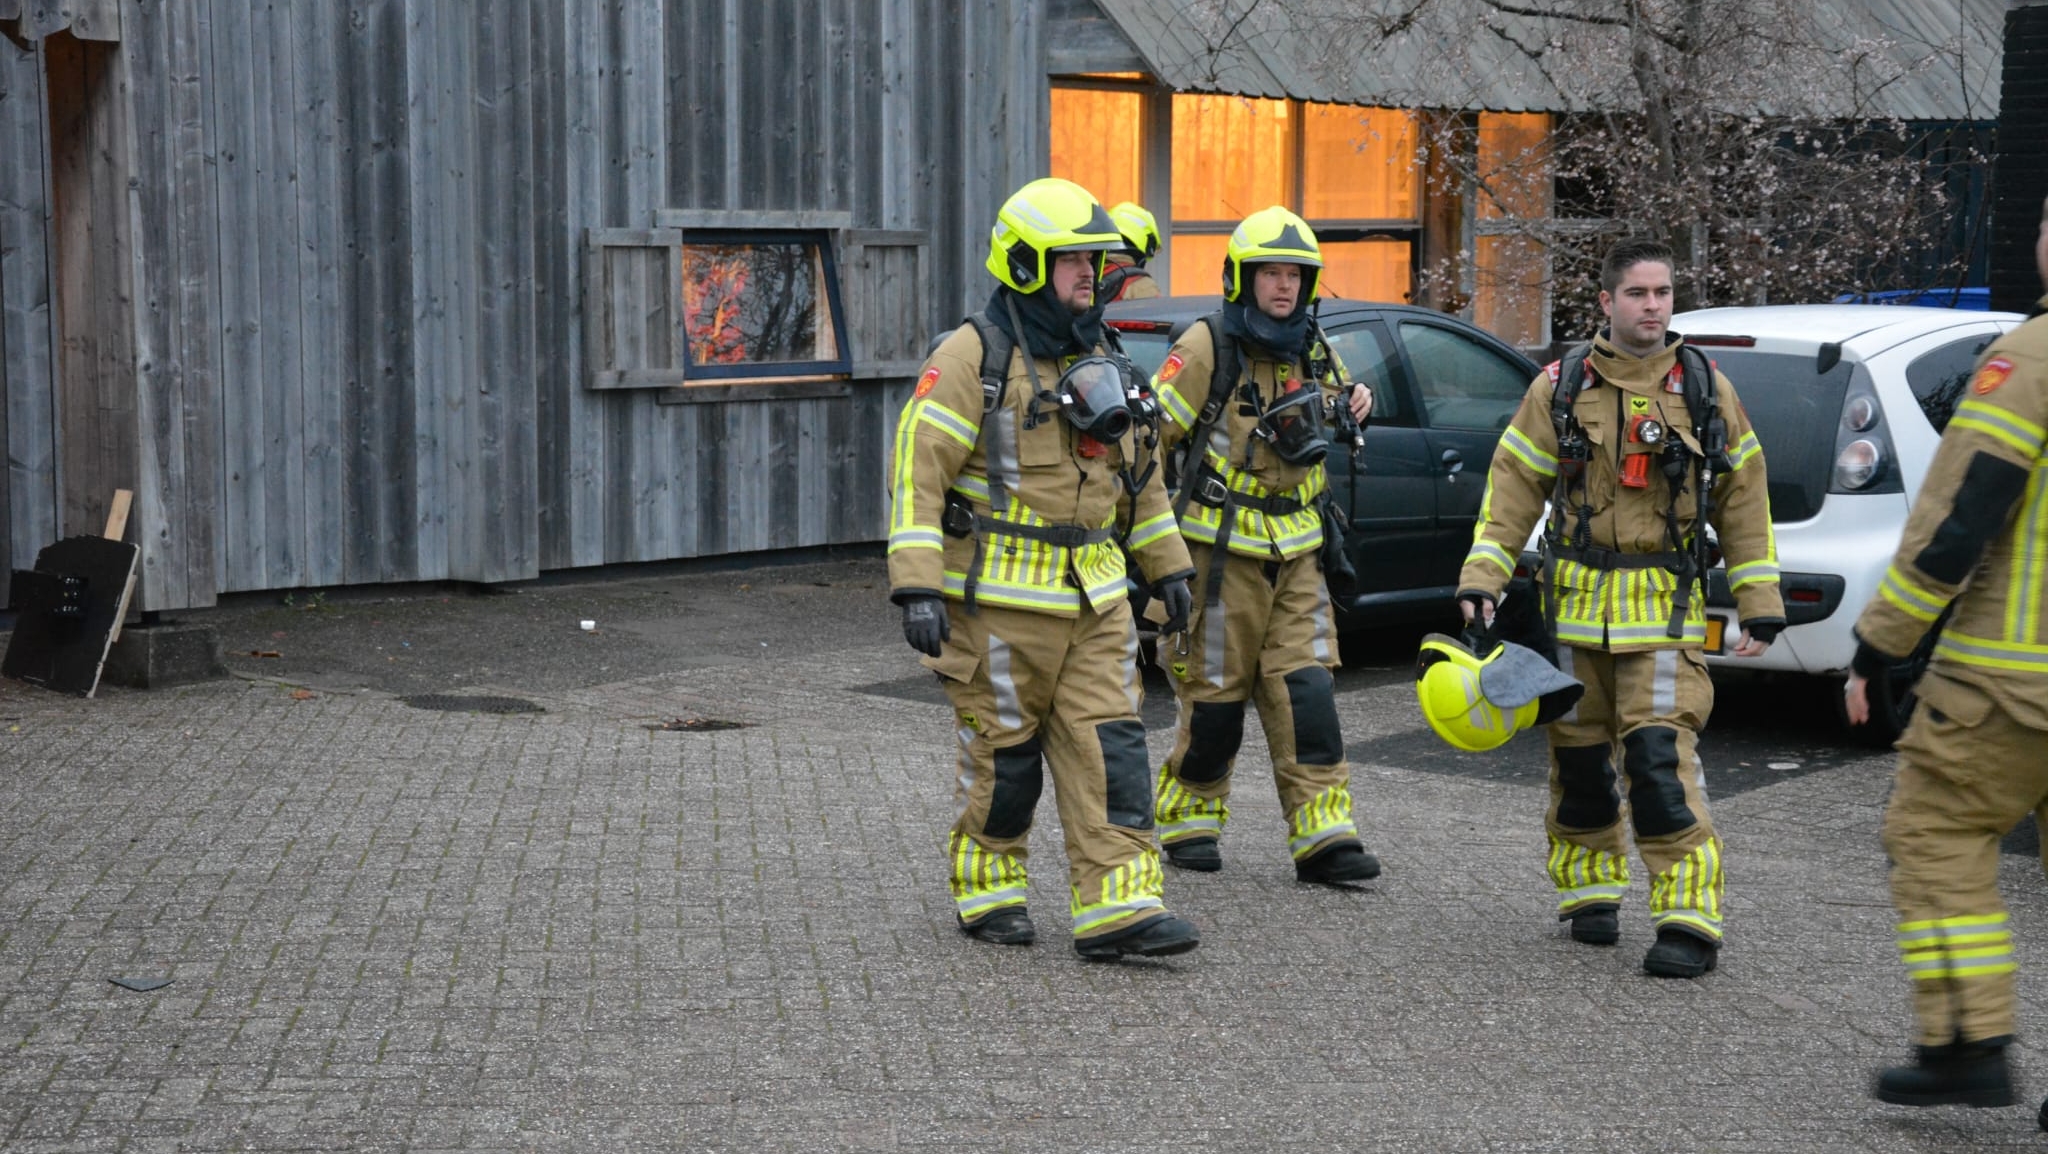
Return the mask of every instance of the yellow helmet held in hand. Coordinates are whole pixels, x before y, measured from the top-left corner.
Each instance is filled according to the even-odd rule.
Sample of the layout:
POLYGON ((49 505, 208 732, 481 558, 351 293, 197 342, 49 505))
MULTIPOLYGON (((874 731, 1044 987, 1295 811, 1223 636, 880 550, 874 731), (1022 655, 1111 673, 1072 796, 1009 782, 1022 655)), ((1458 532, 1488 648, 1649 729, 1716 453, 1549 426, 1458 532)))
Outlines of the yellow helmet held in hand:
POLYGON ((1093 251, 1095 274, 1099 280, 1104 270, 1104 254, 1124 247, 1124 240, 1111 218, 1092 194, 1073 182, 1058 178, 1043 178, 1024 185, 1003 204, 992 232, 986 268, 1005 285, 1021 293, 1035 292, 1047 282, 1050 268, 1049 254, 1072 251, 1093 251))
POLYGON ((1125 201, 1111 208, 1109 213, 1125 243, 1124 247, 1141 265, 1156 255, 1162 244, 1155 217, 1147 210, 1134 202, 1125 201))
POLYGON ((1569 711, 1584 693, 1584 685, 1567 676, 1533 650, 1483 636, 1478 639, 1486 654, 1481 657, 1469 643, 1439 633, 1424 638, 1417 658, 1416 691, 1426 722, 1443 741, 1460 751, 1481 752, 1499 747, 1521 730, 1556 720, 1569 711))
POLYGON ((1323 262, 1318 242, 1313 231, 1303 219, 1283 207, 1273 206, 1247 216, 1232 233, 1227 244, 1223 272, 1223 294, 1226 301, 1236 302, 1242 299, 1249 286, 1244 270, 1247 265, 1267 262, 1292 263, 1304 266, 1304 284, 1300 302, 1305 304, 1316 299, 1323 262))

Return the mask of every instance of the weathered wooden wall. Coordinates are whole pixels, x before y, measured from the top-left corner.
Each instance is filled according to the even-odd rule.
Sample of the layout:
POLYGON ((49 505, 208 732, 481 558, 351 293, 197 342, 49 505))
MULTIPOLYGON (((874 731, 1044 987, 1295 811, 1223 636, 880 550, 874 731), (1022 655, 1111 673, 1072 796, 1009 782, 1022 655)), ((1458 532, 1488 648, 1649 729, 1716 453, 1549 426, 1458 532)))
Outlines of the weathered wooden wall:
POLYGON ((127 281, 90 275, 92 311, 53 314, 44 238, 65 224, 44 202, 42 74, 69 49, 0 41, 0 380, 6 383, 3 548, 16 559, 86 514, 69 506, 123 474, 138 488, 133 532, 144 547, 143 608, 196 607, 227 591, 432 579, 513 580, 560 568, 882 538, 886 436, 928 335, 980 303, 986 228, 1003 195, 1046 168, 1044 32, 1041 0, 509 0, 484 6, 398 0, 319 5, 270 0, 133 0, 118 7, 120 107, 94 105, 134 172, 126 195, 86 203, 122 218, 127 281), (858 378, 837 397, 677 402, 673 391, 586 388, 581 254, 589 229, 647 229, 675 210, 832 214, 858 378), (67 372, 52 332, 84 340, 72 354, 132 344, 129 364, 67 372), (116 419, 76 411, 78 398, 98 398, 116 419))
POLYGON ((55 412, 49 272, 47 195, 40 56, 0 35, 0 453, 0 592, 4 592, 13 567, 29 568, 39 547, 55 539, 57 515, 55 412))

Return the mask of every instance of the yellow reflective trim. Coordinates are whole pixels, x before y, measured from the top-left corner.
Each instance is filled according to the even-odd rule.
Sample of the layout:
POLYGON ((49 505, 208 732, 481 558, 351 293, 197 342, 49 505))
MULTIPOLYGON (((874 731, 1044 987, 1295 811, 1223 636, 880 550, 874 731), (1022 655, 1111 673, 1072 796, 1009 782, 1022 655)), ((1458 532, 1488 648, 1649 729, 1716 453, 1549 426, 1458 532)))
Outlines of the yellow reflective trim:
POLYGON ((1468 553, 1464 564, 1469 565, 1479 561, 1490 562, 1498 567, 1506 574, 1512 577, 1515 565, 1504 549, 1490 542, 1481 541, 1475 543, 1468 553))
POLYGON ((1501 447, 1520 460, 1533 471, 1547 479, 1557 476, 1557 457, 1540 448, 1511 424, 1503 433, 1500 442, 1501 447))
POLYGON ((1995 913, 1978 915, 1958 915, 1945 918, 1920 920, 1899 923, 1896 928, 1900 933, 1924 929, 1990 926, 2009 923, 2009 915, 2005 913, 1995 913))
POLYGON ((920 403, 919 419, 923 423, 933 426, 970 449, 974 446, 979 434, 978 427, 945 406, 933 401, 927 400, 920 403))
POLYGON ((1744 433, 1736 448, 1736 453, 1731 459, 1731 472, 1742 468, 1746 462, 1762 453, 1761 445, 1753 430, 1744 433))
POLYGON ((1969 429, 1990 436, 2032 458, 2039 457, 2044 437, 2040 428, 2005 411, 1987 406, 1975 401, 1967 401, 1959 406, 1947 427, 1969 429))
POLYGON ((1162 385, 1158 384, 1155 376, 1153 388, 1168 416, 1183 430, 1191 429, 1198 415, 1174 386, 1170 384, 1162 385))

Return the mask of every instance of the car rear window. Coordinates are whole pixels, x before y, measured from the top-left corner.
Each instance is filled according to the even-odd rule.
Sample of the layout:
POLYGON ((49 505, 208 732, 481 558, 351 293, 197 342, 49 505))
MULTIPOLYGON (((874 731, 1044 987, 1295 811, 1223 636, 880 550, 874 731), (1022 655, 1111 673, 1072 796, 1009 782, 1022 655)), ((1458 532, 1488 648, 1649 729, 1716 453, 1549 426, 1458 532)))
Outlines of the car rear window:
POLYGON ((1125 331, 1120 334, 1125 352, 1141 373, 1148 379, 1156 373, 1171 346, 1171 341, 1166 333, 1142 333, 1125 331))
POLYGON ((1816 372, 1815 357, 1716 347, 1706 350, 1733 385, 1764 450, 1769 480, 1768 493, 1774 522, 1804 521, 1818 513, 1829 486, 1842 405, 1855 366, 1847 362, 1836 363, 1825 374, 1816 372))

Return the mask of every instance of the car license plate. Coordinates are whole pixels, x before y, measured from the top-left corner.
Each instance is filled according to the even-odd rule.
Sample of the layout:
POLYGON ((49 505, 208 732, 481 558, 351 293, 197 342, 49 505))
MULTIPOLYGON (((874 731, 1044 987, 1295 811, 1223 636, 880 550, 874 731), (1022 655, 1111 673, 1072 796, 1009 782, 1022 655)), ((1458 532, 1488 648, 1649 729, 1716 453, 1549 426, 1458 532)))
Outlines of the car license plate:
POLYGON ((1705 651, 1710 654, 1722 654, 1725 650, 1724 637, 1726 624, 1725 620, 1718 617, 1709 616, 1706 621, 1706 632, 1705 651))

